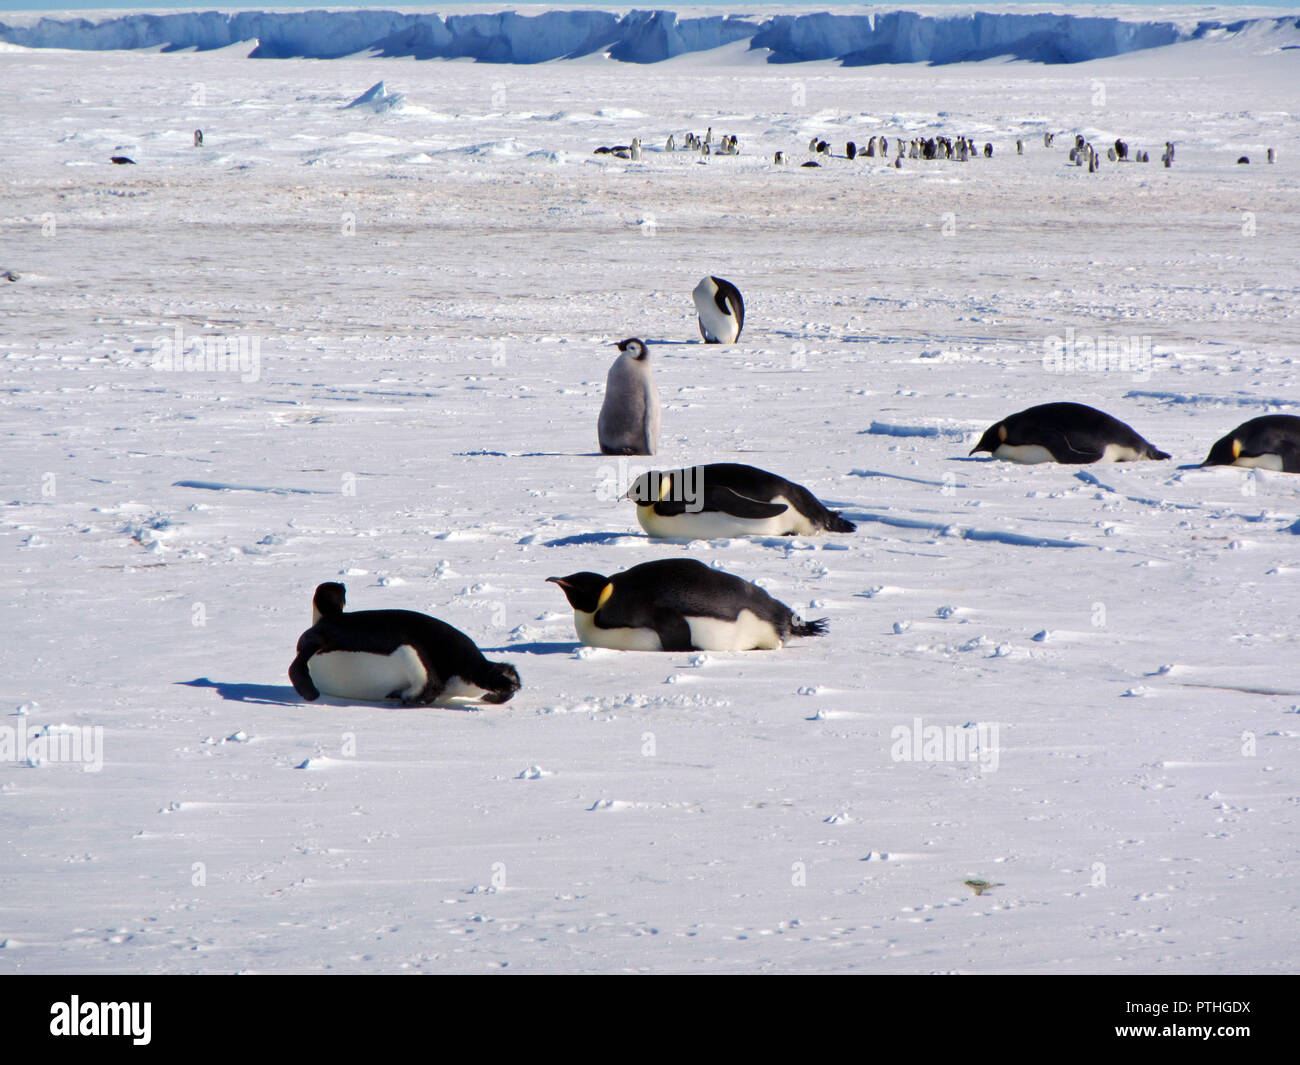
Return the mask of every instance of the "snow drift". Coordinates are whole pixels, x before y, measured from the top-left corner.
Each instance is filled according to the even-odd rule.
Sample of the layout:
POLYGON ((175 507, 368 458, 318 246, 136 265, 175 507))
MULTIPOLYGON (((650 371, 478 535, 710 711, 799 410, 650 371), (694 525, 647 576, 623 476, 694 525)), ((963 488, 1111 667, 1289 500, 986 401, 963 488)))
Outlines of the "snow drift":
POLYGON ((390 57, 471 58, 479 61, 528 64, 606 52, 616 61, 651 63, 748 39, 751 49, 768 49, 771 63, 834 59, 846 65, 910 62, 953 63, 1003 56, 1046 63, 1067 63, 1096 59, 1197 38, 1300 28, 1297 16, 1183 23, 1052 13, 980 13, 933 16, 916 12, 683 17, 669 10, 635 11, 622 15, 596 10, 548 11, 529 16, 509 12, 441 16, 378 10, 273 11, 140 13, 95 20, 63 17, 0 23, 0 42, 32 48, 115 50, 148 48, 209 50, 255 40, 252 58, 334 58, 366 52, 390 57))

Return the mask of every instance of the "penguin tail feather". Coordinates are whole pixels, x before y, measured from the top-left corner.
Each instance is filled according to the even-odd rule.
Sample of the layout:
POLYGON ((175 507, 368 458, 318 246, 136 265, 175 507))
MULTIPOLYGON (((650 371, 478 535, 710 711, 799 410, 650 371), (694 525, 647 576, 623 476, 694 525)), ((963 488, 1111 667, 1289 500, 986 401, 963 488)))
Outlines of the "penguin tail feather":
POLYGON ((808 621, 803 621, 796 618, 791 621, 790 629, 791 635, 804 637, 809 636, 823 636, 827 633, 829 619, 825 618, 808 621))
POLYGON ((856 524, 842 517, 838 512, 828 511, 828 515, 825 522, 826 529, 831 532, 847 533, 856 531, 856 524))

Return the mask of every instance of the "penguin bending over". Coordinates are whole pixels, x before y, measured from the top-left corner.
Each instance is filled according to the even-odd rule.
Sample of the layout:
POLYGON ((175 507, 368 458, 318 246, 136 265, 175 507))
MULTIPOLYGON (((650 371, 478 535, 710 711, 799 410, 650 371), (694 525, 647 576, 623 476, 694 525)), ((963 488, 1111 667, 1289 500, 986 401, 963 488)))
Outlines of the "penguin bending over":
POLYGON ((1073 402, 1055 402, 1032 407, 1012 415, 990 427, 969 454, 988 451, 994 458, 1027 464, 1033 464, 1053 461, 1064 464, 1169 459, 1170 455, 1158 450, 1128 425, 1097 409, 1073 402))
POLYGON ((714 276, 707 276, 694 288, 692 296, 697 310, 700 332, 706 343, 736 343, 741 333, 744 322, 744 304, 739 290, 730 282, 714 276))
POLYGON ((1260 417, 1245 422, 1214 444, 1202 466, 1231 465, 1258 468, 1290 473, 1300 473, 1300 417, 1280 414, 1260 417))
POLYGON ((647 346, 640 339, 630 338, 616 344, 621 353, 608 371, 605 396, 598 420, 598 438, 602 454, 625 455, 653 455, 657 447, 660 424, 660 397, 652 376, 647 346))
POLYGON ((296 691, 307 701, 315 701, 322 693, 346 699, 371 700, 399 699, 406 706, 433 704, 438 699, 475 698, 492 705, 507 702, 521 688, 519 676, 513 664, 489 662, 469 637, 441 620, 409 610, 381 610, 344 612, 346 593, 343 584, 331 582, 318 585, 313 598, 313 626, 300 636, 289 676, 296 691))
POLYGON ((627 650, 656 651, 733 651, 778 649, 790 636, 822 636, 826 630, 826 618, 805 623, 791 609, 754 584, 691 559, 667 559, 643 563, 610 577, 588 571, 547 579, 560 586, 574 611, 576 632, 583 645, 627 650))
POLYGON ((669 471, 652 471, 638 476, 625 495, 636 504, 638 522, 650 537, 706 539, 740 536, 814 535, 824 532, 852 533, 857 526, 827 508, 805 487, 753 466, 731 463, 716 463, 669 471))

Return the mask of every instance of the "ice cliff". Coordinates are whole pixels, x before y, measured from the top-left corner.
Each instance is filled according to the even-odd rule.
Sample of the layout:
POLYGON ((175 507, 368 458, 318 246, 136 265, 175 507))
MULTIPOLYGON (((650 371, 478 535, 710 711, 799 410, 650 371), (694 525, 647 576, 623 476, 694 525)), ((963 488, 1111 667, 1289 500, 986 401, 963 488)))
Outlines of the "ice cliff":
POLYGON ((441 15, 365 9, 345 10, 135 13, 95 20, 65 16, 0 20, 0 41, 25 47, 94 50, 153 48, 208 50, 250 41, 250 55, 259 58, 333 58, 361 53, 422 58, 471 58, 481 61, 526 64, 606 52, 616 61, 650 63, 747 39, 751 49, 767 50, 773 63, 834 59, 846 65, 903 62, 953 63, 1002 56, 1047 63, 1079 62, 1201 37, 1300 29, 1298 16, 1201 22, 1137 21, 1078 14, 979 13, 934 15, 908 11, 850 14, 810 13, 774 15, 684 17, 667 10, 615 13, 586 9, 521 15, 512 11, 488 14, 441 15))

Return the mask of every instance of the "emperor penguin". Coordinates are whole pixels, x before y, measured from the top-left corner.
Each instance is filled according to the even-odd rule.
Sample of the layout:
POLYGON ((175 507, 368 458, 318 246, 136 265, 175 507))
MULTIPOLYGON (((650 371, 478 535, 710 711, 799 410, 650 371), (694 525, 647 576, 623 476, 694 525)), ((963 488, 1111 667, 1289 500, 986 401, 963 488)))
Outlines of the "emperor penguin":
POLYGON ((608 371, 605 396, 598 420, 598 436, 601 453, 615 455, 653 455, 656 451, 660 426, 660 397, 651 373, 648 350, 642 339, 630 338, 617 343, 620 354, 608 371))
POLYGON ((731 463, 714 463, 684 469, 646 472, 637 477, 625 495, 636 504, 637 519, 650 537, 706 539, 740 536, 816 535, 822 532, 852 533, 856 526, 825 506, 803 486, 753 466, 731 463))
POLYGON ((1128 425, 1097 409, 1073 402, 1055 402, 1032 407, 1003 419, 986 430, 969 455, 988 451, 994 458, 1027 464, 1050 462, 1073 464, 1169 459, 1170 455, 1158 450, 1128 425))
POLYGON ((736 343, 742 331, 744 322, 744 304, 739 290, 730 282, 715 276, 706 276, 697 284, 692 294, 698 315, 700 332, 706 343, 736 343))
POLYGON ((1300 473, 1300 417, 1279 414, 1264 416, 1247 421, 1214 444, 1202 466, 1230 465, 1259 468, 1290 473, 1300 473))
POLYGON ((609 577, 593 572, 580 572, 547 580, 560 586, 574 611, 576 633, 584 645, 622 650, 655 651, 735 651, 779 649, 790 636, 822 636, 826 630, 826 619, 803 621, 788 607, 757 586, 741 578, 706 566, 696 559, 651 560, 609 577))
POLYGON ((203 147, 204 141, 203 134, 201 129, 195 129, 193 134, 194 142, 194 147, 203 147))
POLYGON ((674 135, 670 133, 667 139, 665 149, 666 152, 674 152, 676 149, 675 139, 674 135))
POLYGON ((470 698, 493 704, 506 703, 521 687, 519 676, 513 664, 489 662, 469 637, 443 621, 418 612, 403 610, 344 611, 346 592, 343 584, 331 582, 318 585, 313 598, 313 625, 299 637, 296 656, 288 671, 294 688, 306 701, 315 701, 322 693, 340 698, 377 701, 396 698, 406 705, 426 705, 457 698, 470 698))

